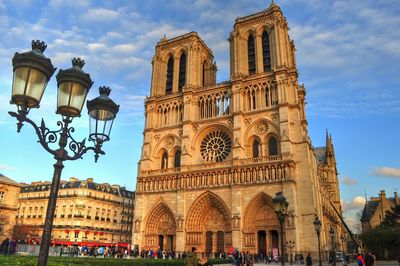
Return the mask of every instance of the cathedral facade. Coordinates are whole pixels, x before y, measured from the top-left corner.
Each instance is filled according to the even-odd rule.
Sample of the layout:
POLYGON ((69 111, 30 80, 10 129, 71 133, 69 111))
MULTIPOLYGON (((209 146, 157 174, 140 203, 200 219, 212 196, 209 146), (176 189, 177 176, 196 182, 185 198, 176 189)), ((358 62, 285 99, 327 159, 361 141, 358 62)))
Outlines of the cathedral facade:
POLYGON ((308 135, 305 108, 306 88, 298 83, 294 42, 289 38, 287 21, 278 5, 272 3, 268 8, 258 13, 236 19, 230 38, 230 80, 216 84, 216 66, 212 52, 195 31, 171 39, 163 38, 157 43, 152 63, 153 68, 150 95, 145 102, 145 114, 146 118, 141 158, 138 168, 132 244, 141 250, 160 249, 182 252, 196 246, 198 251, 207 253, 228 252, 231 247, 256 253, 282 255, 279 220, 272 206, 272 198, 281 191, 289 203, 285 226, 285 252, 289 255, 310 253, 316 255, 318 251, 317 237, 313 223, 316 215, 322 221, 321 250, 326 251, 331 248, 330 227, 335 228, 335 243, 340 243, 341 227, 337 214, 341 212, 335 156, 331 137, 327 134, 325 147, 314 148, 308 135))

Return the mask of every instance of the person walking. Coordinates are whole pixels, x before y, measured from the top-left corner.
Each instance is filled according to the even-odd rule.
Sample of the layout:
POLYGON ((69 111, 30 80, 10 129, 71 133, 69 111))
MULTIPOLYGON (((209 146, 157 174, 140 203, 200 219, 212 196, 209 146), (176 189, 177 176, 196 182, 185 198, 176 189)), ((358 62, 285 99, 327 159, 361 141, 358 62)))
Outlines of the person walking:
POLYGON ((312 256, 311 258, 310 254, 309 252, 306 258, 306 266, 311 266, 313 264, 312 260, 312 256))
POLYGON ((364 260, 361 254, 359 254, 357 258, 357 260, 358 266, 364 266, 365 265, 364 260))
POLYGON ((1 245, 1 254, 3 255, 7 255, 8 253, 9 243, 10 243, 8 238, 4 239, 1 245))
POLYGON ((366 266, 373 266, 374 264, 374 259, 371 253, 369 251, 365 256, 365 261, 364 259, 365 265, 366 266))
POLYGON ((208 265, 208 261, 207 256, 203 253, 202 253, 199 263, 201 266, 206 266, 208 265))
POLYGON ((192 247, 192 251, 188 253, 185 259, 185 265, 188 266, 198 266, 199 260, 196 253, 195 254, 196 248, 194 247, 192 247))

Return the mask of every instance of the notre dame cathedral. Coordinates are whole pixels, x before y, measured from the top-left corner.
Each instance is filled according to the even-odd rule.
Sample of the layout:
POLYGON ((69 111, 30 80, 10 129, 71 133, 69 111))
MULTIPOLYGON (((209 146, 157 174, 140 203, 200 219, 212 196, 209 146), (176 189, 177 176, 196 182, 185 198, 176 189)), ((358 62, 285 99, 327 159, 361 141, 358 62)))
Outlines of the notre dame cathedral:
POLYGON ((342 233, 340 198, 334 150, 331 137, 327 134, 325 147, 313 147, 307 131, 305 104, 306 91, 303 85, 299 85, 295 56, 295 46, 288 34, 288 24, 279 6, 272 2, 266 10, 236 19, 230 37, 230 80, 216 84, 216 66, 212 52, 195 31, 171 39, 163 38, 157 43, 152 63, 152 76, 150 96, 145 101, 145 119, 144 140, 138 169, 133 238, 132 242, 136 248, 174 250, 180 253, 195 246, 198 251, 209 254, 228 251, 231 247, 256 253, 280 255, 280 227, 278 217, 272 206, 272 198, 281 191, 289 204, 284 230, 286 253, 292 255, 310 253, 317 258, 318 244, 313 222, 316 214, 322 222, 321 239, 321 249, 324 253, 331 248, 330 227, 335 229, 335 243, 340 246, 340 237, 342 233))

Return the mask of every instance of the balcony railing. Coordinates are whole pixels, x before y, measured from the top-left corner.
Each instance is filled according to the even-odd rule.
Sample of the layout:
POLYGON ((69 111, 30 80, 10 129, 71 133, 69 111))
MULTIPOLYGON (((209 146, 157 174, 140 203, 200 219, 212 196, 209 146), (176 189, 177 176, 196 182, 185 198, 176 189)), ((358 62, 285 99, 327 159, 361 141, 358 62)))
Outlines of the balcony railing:
POLYGON ((209 164, 194 165, 171 169, 166 169, 170 172, 164 172, 159 170, 142 172, 138 179, 137 191, 142 192, 171 191, 181 189, 189 189, 228 186, 240 184, 269 183, 287 181, 292 181, 295 167, 295 163, 290 154, 280 154, 282 155, 255 158, 241 159, 209 164))
POLYGON ((183 172, 203 170, 209 170, 211 166, 214 170, 222 168, 226 168, 238 166, 249 165, 261 164, 272 163, 279 162, 277 161, 291 160, 292 157, 290 153, 285 153, 279 155, 259 157, 255 158, 236 159, 234 160, 212 163, 208 163, 193 165, 183 166, 175 168, 161 169, 146 171, 140 171, 140 177, 152 176, 170 174, 178 173, 183 172))

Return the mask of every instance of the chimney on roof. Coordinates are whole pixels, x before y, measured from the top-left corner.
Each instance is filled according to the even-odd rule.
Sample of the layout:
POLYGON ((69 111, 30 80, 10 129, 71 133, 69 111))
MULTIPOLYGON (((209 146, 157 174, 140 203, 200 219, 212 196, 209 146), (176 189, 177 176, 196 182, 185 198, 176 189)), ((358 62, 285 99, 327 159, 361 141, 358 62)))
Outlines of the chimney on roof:
POLYGON ((394 192, 394 200, 396 205, 400 205, 400 199, 398 195, 398 192, 394 192))
POLYGON ((386 198, 385 190, 380 190, 379 197, 382 198, 386 198))

